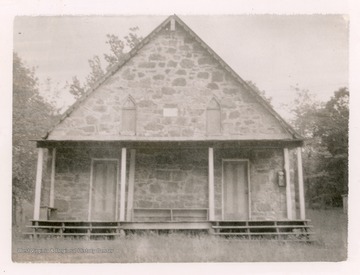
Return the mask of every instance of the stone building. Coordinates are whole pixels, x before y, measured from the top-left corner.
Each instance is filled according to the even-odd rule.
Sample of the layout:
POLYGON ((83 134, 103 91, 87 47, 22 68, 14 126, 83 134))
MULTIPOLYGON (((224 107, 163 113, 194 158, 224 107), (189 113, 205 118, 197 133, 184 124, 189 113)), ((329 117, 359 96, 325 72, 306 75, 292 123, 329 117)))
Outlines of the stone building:
POLYGON ((41 226, 41 221, 68 222, 87 222, 115 222, 119 228, 181 228, 211 228, 212 222, 233 221, 305 221, 305 215, 301 157, 302 138, 277 114, 267 102, 242 79, 176 15, 169 17, 128 54, 126 60, 112 68, 102 79, 67 111, 59 123, 36 143, 39 149, 33 227, 41 226))

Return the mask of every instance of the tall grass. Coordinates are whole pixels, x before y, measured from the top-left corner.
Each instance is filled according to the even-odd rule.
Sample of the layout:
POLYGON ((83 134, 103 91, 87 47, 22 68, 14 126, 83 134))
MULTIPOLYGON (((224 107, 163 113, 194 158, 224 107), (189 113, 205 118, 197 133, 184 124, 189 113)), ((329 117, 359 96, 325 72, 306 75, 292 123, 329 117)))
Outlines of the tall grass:
POLYGON ((315 228, 317 241, 311 244, 304 243, 282 242, 263 240, 246 240, 235 238, 227 238, 212 236, 205 234, 196 234, 173 233, 166 235, 160 235, 152 233, 128 235, 116 240, 96 240, 86 241, 82 240, 40 239, 35 241, 19 239, 13 241, 13 260, 24 262, 93 262, 126 263, 165 262, 226 262, 305 261, 341 261, 346 259, 347 251, 347 217, 339 210, 323 210, 321 211, 309 211, 308 216, 315 228), (50 253, 18 253, 17 251, 24 248, 51 249, 58 251, 50 253), (109 249, 111 253, 90 253, 91 249, 109 249), (75 249, 78 253, 59 253, 65 249, 75 249), (86 251, 80 254, 79 251, 86 251))

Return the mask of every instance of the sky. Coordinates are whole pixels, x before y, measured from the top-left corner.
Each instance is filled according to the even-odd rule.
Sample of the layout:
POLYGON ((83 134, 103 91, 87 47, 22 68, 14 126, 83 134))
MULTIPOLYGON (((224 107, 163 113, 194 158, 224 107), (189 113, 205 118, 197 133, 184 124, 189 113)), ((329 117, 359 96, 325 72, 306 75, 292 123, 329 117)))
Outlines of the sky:
MULTIPOLYGON (((177 14, 181 19, 231 67, 245 80, 251 80, 271 98, 275 109, 286 118, 290 115, 283 105, 293 102, 295 95, 295 87, 310 90, 320 101, 327 101, 338 88, 348 86, 349 46, 348 17, 340 15, 213 15, 193 16, 177 14)), ((14 49, 29 67, 35 67, 40 84, 41 93, 46 97, 51 97, 54 89, 61 90, 58 105, 64 108, 74 101, 62 87, 76 75, 83 82, 89 71, 88 60, 95 55, 102 56, 110 51, 106 42, 106 34, 114 34, 122 37, 126 35, 131 27, 139 27, 139 34, 144 37, 160 24, 167 16, 142 16, 135 16, 20 16, 16 17, 14 23, 14 49), (45 80, 50 77, 53 83, 51 90, 46 89, 45 80)))

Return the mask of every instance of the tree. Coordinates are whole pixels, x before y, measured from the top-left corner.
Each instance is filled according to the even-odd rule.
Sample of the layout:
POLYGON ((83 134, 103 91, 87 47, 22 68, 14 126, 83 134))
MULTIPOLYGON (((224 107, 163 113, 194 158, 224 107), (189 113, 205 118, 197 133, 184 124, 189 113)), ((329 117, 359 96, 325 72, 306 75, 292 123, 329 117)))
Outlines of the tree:
POLYGON ((84 87, 76 76, 75 75, 72 79, 72 83, 68 84, 70 83, 66 82, 66 87, 70 88, 69 89, 69 92, 77 99, 81 97, 81 95, 85 93, 85 87, 84 87))
POLYGON ((294 116, 293 124, 300 134, 305 137, 310 139, 314 138, 314 133, 318 124, 318 114, 319 110, 323 107, 323 104, 315 99, 315 95, 308 90, 301 90, 295 87, 296 93, 296 97, 294 101, 294 106, 297 106, 291 111, 294 116))
POLYGON ((349 92, 347 88, 341 88, 334 92, 334 96, 329 100, 319 114, 318 119, 318 127, 314 134, 316 136, 320 138, 322 143, 326 148, 330 154, 326 163, 326 168, 330 176, 331 181, 335 186, 335 191, 340 194, 348 193, 348 138, 349 106, 349 92))
POLYGON ((91 87, 101 78, 106 74, 102 68, 101 63, 99 56, 97 56, 97 55, 88 61, 91 70, 89 75, 88 75, 86 79, 87 83, 86 82, 87 87, 91 87))
POLYGON ((340 88, 339 90, 334 92, 334 96, 329 100, 319 114, 319 125, 314 135, 321 137, 323 142, 327 147, 332 156, 336 157, 347 156, 348 152, 348 132, 349 110, 349 92, 347 88, 340 88))
POLYGON ((128 52, 137 45, 139 44, 142 39, 143 38, 136 33, 139 29, 138 27, 134 27, 129 29, 129 34, 124 37, 122 41, 119 37, 113 34, 108 34, 106 35, 107 39, 106 44, 110 45, 110 54, 104 54, 104 59, 108 62, 106 70, 108 71, 112 66, 119 62, 122 62, 126 57, 128 52))
POLYGON ((246 81, 247 84, 256 92, 271 106, 272 106, 272 97, 266 95, 266 92, 264 90, 260 90, 254 82, 250 81, 246 81))
POLYGON ((321 205, 336 206, 341 205, 341 195, 347 192, 348 127, 349 112, 348 107, 349 94, 347 88, 342 88, 335 92, 333 97, 325 104, 319 102, 315 100, 315 96, 307 90, 301 90, 296 87, 297 95, 294 104, 295 107, 292 111, 294 118, 292 122, 296 130, 306 138, 303 152, 305 180, 307 191, 307 197, 310 202, 321 201, 321 205))
POLYGON ((107 39, 105 43, 109 45, 110 49, 110 53, 106 53, 103 55, 106 63, 105 70, 103 69, 100 57, 96 55, 91 59, 88 60, 90 68, 90 72, 86 79, 85 83, 83 85, 75 75, 72 79, 72 83, 66 83, 69 88, 69 92, 77 99, 81 97, 85 92, 86 90, 90 88, 110 70, 115 64, 123 62, 127 56, 129 51, 137 45, 138 45, 143 38, 136 33, 139 30, 137 26, 129 29, 129 34, 122 39, 117 36, 113 34, 107 34, 106 37, 107 39))
POLYGON ((16 204, 24 200, 32 200, 33 188, 35 180, 36 149, 35 142, 29 140, 39 138, 48 129, 55 118, 52 107, 41 98, 38 91, 38 81, 35 75, 35 71, 26 67, 18 55, 14 52, 13 57, 13 172, 12 176, 13 184, 13 206, 16 207, 16 204))
POLYGON ((111 53, 109 54, 104 54, 104 57, 105 59, 108 63, 108 68, 109 68, 117 62, 121 60, 124 56, 125 55, 124 53, 125 43, 121 40, 117 37, 119 36, 107 34, 107 39, 106 44, 109 44, 111 53))

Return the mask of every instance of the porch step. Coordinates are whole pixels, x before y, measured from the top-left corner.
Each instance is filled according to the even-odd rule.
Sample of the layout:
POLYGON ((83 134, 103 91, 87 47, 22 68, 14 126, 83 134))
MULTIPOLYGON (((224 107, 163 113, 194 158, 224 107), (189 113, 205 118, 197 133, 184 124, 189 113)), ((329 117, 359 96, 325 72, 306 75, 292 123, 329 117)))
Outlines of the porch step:
MULTIPOLYGON (((298 226, 291 225, 285 226, 287 225, 280 225, 278 226, 212 226, 212 228, 225 229, 233 229, 240 228, 238 229, 253 228, 251 229, 262 228, 295 228, 293 227, 297 228, 298 226)), ((314 226, 310 225, 306 225, 301 227, 305 228, 311 228, 314 226)))
POLYGON ((35 237, 33 238, 51 236, 55 237, 79 237, 83 236, 87 237, 100 236, 106 237, 117 236, 122 234, 121 229, 122 224, 120 222, 98 221, 90 221, 58 220, 32 220, 30 225, 26 227, 32 231, 23 233, 26 236, 35 237))
POLYGON ((64 233, 46 232, 36 232, 38 233, 29 232, 25 232, 24 235, 29 235, 34 236, 35 233, 37 236, 90 236, 112 236, 123 235, 120 233, 90 233, 92 234, 84 233, 78 233, 80 232, 72 233, 64 233))
POLYGON ((114 226, 52 226, 48 225, 50 226, 25 226, 28 228, 46 229, 80 229, 78 230, 85 229, 90 229, 94 230, 99 229, 117 229, 120 227, 114 226))
POLYGON ((290 240, 305 241, 310 242, 314 240, 314 233, 312 230, 313 226, 309 224, 311 220, 296 220, 288 221, 280 220, 278 221, 218 221, 212 223, 213 234, 221 236, 230 236, 243 237, 249 239, 270 238, 280 240, 290 240))
POLYGON ((228 237, 243 237, 247 239, 257 239, 261 238, 282 240, 313 241, 314 232, 312 230, 313 226, 311 225, 309 220, 298 220, 284 221, 282 220, 272 221, 203 221, 193 222, 189 221, 183 222, 179 221, 163 222, 148 221, 146 222, 128 222, 84 221, 42 220, 33 220, 31 224, 27 228, 32 231, 23 233, 26 236, 35 237, 33 238, 50 236, 57 237, 83 237, 90 238, 95 237, 114 237, 122 235, 126 232, 145 231, 149 230, 162 231, 182 230, 190 231, 199 230, 206 231, 211 230, 211 234, 228 237))
POLYGON ((178 230, 201 231, 208 231, 211 227, 211 223, 207 221, 194 222, 192 221, 175 221, 161 222, 157 221, 145 222, 115 222, 97 221, 51 220, 32 220, 30 225, 27 226, 30 232, 23 233, 25 236, 37 238, 38 237, 79 237, 84 236, 88 238, 97 237, 114 237, 122 235, 126 232, 143 231, 151 230, 160 231, 174 231, 178 230))

